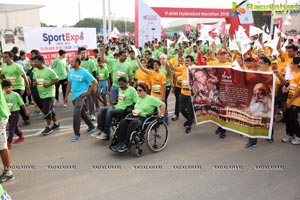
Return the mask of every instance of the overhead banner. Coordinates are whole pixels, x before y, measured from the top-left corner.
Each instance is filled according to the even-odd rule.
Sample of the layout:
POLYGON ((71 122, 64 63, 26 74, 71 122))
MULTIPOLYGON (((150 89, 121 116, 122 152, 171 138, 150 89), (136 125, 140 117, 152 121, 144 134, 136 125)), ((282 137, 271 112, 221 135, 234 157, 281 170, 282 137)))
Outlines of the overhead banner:
POLYGON ((271 72, 264 72, 244 71, 228 67, 199 66, 190 68, 189 79, 190 86, 192 93, 192 101, 197 125, 205 123, 212 122, 225 129, 253 138, 263 138, 267 139, 271 138, 271 135, 273 123, 273 115, 275 91, 275 75, 271 72))
POLYGON ((161 18, 155 11, 141 0, 136 0, 137 5, 136 8, 136 28, 137 28, 135 33, 136 35, 136 39, 138 39, 138 45, 139 47, 143 47, 146 42, 154 40, 156 37, 160 42, 161 38, 161 18))
POLYGON ((77 53, 78 47, 86 47, 88 54, 92 55, 93 49, 97 48, 96 35, 96 28, 38 28, 24 27, 24 39, 26 52, 28 53, 28 57, 30 57, 30 51, 34 49, 39 50, 45 59, 45 64, 48 65, 52 63, 58 56, 58 51, 62 49, 67 52, 67 57, 72 57, 78 54, 77 53))

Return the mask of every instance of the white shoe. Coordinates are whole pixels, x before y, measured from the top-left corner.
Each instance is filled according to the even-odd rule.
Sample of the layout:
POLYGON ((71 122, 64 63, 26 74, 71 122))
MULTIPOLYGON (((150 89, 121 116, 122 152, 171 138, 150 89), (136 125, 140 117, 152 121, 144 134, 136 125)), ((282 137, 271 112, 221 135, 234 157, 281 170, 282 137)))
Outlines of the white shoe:
POLYGON ((93 137, 96 137, 101 135, 102 132, 100 131, 101 132, 96 132, 90 135, 93 137))
POLYGON ((96 121, 96 118, 94 114, 93 113, 90 117, 91 121, 96 121))
POLYGON ((295 136, 293 140, 290 142, 294 145, 299 145, 300 143, 300 138, 299 138, 295 136))
POLYGON ((103 140, 108 140, 109 139, 109 135, 105 133, 103 133, 95 138, 103 140))
POLYGON ((57 106, 55 105, 59 102, 55 99, 54 99, 53 106, 57 106))
POLYGON ((63 107, 65 108, 69 105, 64 104, 63 103, 63 107))
POLYGON ((289 134, 287 137, 282 139, 283 144, 284 143, 288 143, 293 142, 291 141, 295 138, 293 136, 289 136, 289 134))

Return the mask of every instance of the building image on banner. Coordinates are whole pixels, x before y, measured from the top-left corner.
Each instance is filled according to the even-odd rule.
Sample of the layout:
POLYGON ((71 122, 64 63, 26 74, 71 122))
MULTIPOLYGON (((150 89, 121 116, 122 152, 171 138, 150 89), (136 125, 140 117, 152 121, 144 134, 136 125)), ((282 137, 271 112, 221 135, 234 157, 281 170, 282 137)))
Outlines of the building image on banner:
MULTIPOLYGON (((58 51, 62 49, 67 52, 67 59, 76 55, 79 47, 86 47, 88 55, 93 55, 93 49, 97 48, 96 35, 96 28, 38 28, 24 27, 24 40, 25 44, 26 52, 30 52, 31 50, 36 49, 44 56, 46 65, 50 65, 58 56, 58 51)), ((30 57, 30 53, 26 56, 30 57)))
POLYGON ((197 124, 200 124, 210 122, 214 122, 225 129, 254 138, 269 138, 272 130, 273 116, 274 93, 275 79, 272 73, 251 72, 247 71, 247 72, 225 67, 213 67, 190 67, 190 87, 192 94, 192 101, 197 124))

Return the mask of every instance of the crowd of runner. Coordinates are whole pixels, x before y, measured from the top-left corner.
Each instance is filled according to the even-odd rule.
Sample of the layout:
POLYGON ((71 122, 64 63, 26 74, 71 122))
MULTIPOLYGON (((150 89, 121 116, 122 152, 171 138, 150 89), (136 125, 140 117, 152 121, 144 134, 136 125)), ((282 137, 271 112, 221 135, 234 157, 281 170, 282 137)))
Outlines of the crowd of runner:
MULTIPOLYGON (((194 113, 191 97, 192 93, 203 90, 197 85, 189 86, 188 71, 189 66, 228 66, 239 65, 243 70, 258 71, 273 71, 276 75, 276 102, 274 106, 276 114, 281 113, 283 117, 280 121, 286 124, 286 137, 281 140, 285 143, 300 144, 300 128, 297 120, 300 107, 300 39, 296 45, 292 40, 283 49, 284 39, 280 35, 276 49, 279 53, 276 57, 272 53, 275 49, 265 46, 259 36, 257 37, 261 44, 261 48, 251 47, 244 55, 237 50, 229 50, 229 42, 226 37, 221 38, 221 44, 205 42, 193 38, 188 42, 177 43, 178 37, 169 38, 174 42, 167 47, 167 39, 149 41, 139 48, 131 48, 131 40, 124 39, 117 41, 112 41, 98 49, 94 49, 94 55, 89 55, 84 47, 78 49, 78 56, 67 58, 67 52, 63 50, 58 50, 58 58, 49 66, 45 66, 43 57, 38 50, 32 50, 30 59, 26 58, 26 53, 17 47, 3 53, 0 66, 0 81, 2 88, 0 92, 0 152, 4 167, 4 171, 0 178, 0 183, 14 178, 10 168, 9 150, 13 145, 24 141, 21 127, 30 126, 30 118, 38 116, 45 121, 45 128, 41 134, 47 136, 60 127, 59 116, 56 116, 54 107, 60 105, 67 107, 74 104, 73 124, 74 134, 71 139, 74 143, 80 139, 80 123, 82 118, 88 127, 85 133, 102 140, 107 140, 111 138, 110 128, 113 118, 121 114, 128 107, 135 106, 134 114, 144 117, 156 108, 160 108, 160 119, 169 126, 168 105, 168 98, 171 93, 175 95, 175 114, 169 118, 173 121, 179 120, 181 114, 185 121, 183 125, 185 133, 191 133, 194 120, 194 113), (30 114, 28 110, 29 105, 34 106, 34 111, 30 114), (17 139, 13 141, 14 134, 18 135, 17 139), (293 75, 286 76, 287 71, 293 75), (61 91, 63 99, 59 99, 61 91), (98 122, 96 127, 93 121, 98 122), (8 133, 6 138, 6 129, 8 133)), ((258 102, 263 100, 265 96, 270 95, 262 85, 256 87, 254 93, 258 102)), ((111 148, 116 151, 124 152, 129 145, 124 137, 118 144, 111 148)), ((220 127, 216 131, 220 138, 226 138, 226 130, 220 127)), ((257 139, 249 138, 249 142, 244 146, 247 148, 256 146, 257 139)), ((133 128, 137 124, 125 124, 121 121, 121 126, 133 128)), ((202 73, 197 73, 195 78, 200 77, 202 73)), ((269 141, 273 143, 273 134, 269 141)))

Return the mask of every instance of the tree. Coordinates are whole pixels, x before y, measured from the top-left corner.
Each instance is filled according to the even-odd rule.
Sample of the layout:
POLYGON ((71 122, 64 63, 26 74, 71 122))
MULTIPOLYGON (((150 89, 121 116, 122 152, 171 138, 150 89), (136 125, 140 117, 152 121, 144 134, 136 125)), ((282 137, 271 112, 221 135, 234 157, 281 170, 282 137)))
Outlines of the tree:
POLYGON ((41 22, 40 25, 41 23, 41 27, 57 27, 57 25, 48 25, 45 23, 41 22))

